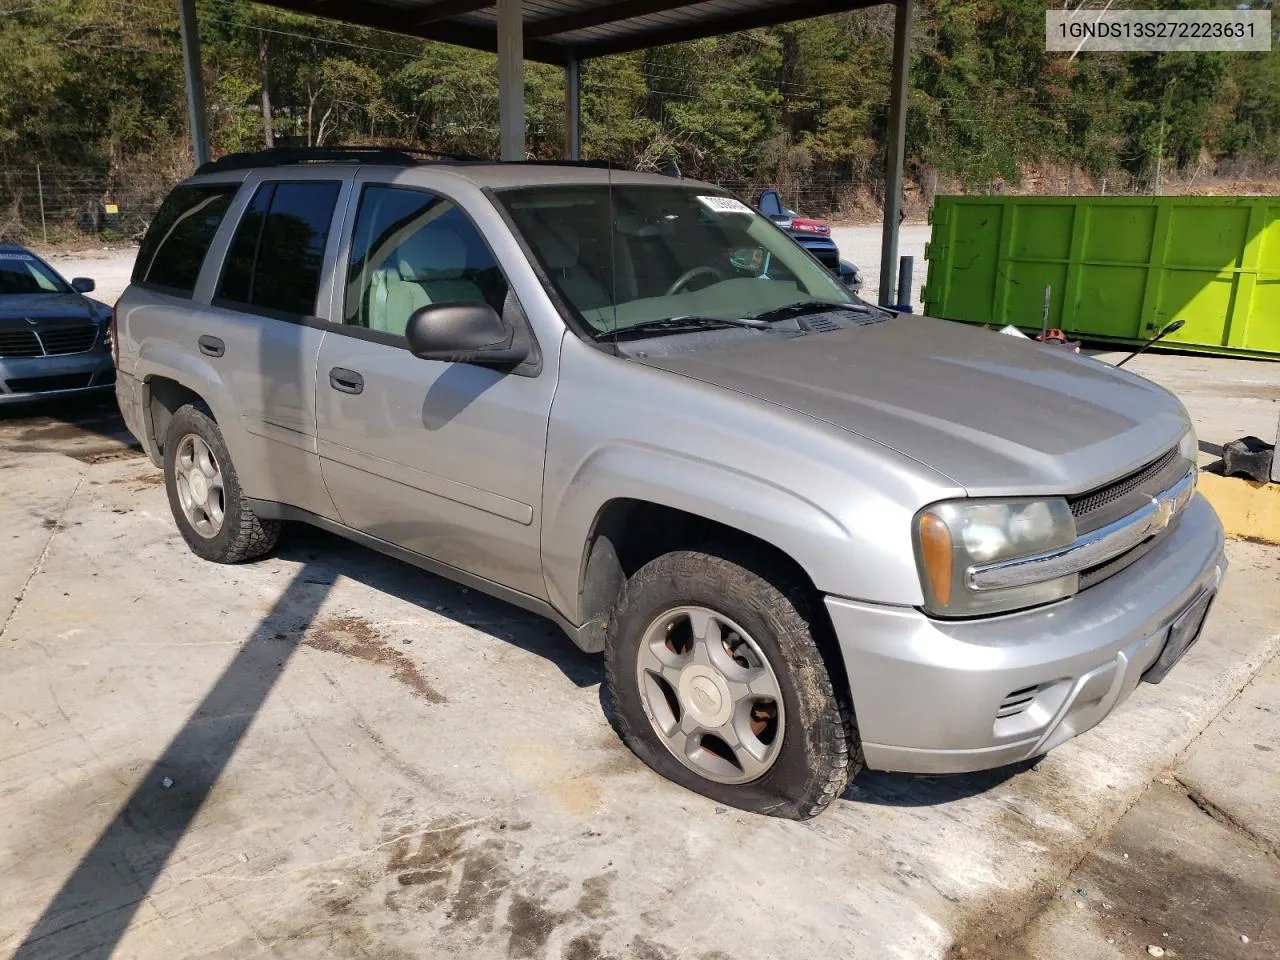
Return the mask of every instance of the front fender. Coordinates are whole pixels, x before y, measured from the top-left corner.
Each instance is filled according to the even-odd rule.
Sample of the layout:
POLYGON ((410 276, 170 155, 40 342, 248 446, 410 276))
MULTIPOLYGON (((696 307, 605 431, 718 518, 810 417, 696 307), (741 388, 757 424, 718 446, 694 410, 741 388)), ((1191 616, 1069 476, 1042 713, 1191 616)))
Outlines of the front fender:
POLYGON ((839 517, 797 494, 761 478, 730 468, 683 456, 668 450, 627 443, 618 443, 598 448, 580 464, 566 486, 566 496, 548 518, 542 546, 547 583, 553 604, 577 621, 581 577, 595 522, 609 502, 620 499, 654 503, 711 520, 764 540, 790 555, 810 573, 821 564, 821 544, 849 540, 852 536, 839 517))
POLYGON ((609 503, 621 499, 657 504, 713 521, 771 544, 795 561, 822 592, 920 603, 918 578, 910 551, 887 549, 885 540, 879 538, 881 530, 908 530, 912 511, 881 501, 874 525, 857 526, 860 511, 836 511, 755 473, 640 444, 616 443, 595 449, 579 466, 562 489, 561 501, 547 508, 543 538, 544 569, 550 602, 573 622, 582 622, 580 587, 596 522, 609 503))

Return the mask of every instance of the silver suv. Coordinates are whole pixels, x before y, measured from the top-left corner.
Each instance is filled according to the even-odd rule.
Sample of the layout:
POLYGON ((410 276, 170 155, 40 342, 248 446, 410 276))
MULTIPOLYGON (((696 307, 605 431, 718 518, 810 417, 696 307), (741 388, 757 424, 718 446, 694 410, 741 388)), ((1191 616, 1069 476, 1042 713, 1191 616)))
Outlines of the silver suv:
POLYGON ((660 774, 728 805, 797 819, 817 814, 862 767, 928 773, 972 771, 1035 757, 1100 722, 1144 679, 1158 682, 1196 638, 1225 568, 1221 525, 1195 487, 1196 439, 1181 403, 1144 379, 1066 351, 947 322, 887 312, 857 299, 765 217, 710 184, 578 165, 417 162, 400 152, 271 152, 216 160, 172 192, 151 227, 117 311, 118 399, 127 422, 165 475, 174 518, 192 551, 209 561, 240 562, 271 550, 283 520, 304 520, 554 619, 583 650, 604 653, 611 718, 630 749, 660 774))

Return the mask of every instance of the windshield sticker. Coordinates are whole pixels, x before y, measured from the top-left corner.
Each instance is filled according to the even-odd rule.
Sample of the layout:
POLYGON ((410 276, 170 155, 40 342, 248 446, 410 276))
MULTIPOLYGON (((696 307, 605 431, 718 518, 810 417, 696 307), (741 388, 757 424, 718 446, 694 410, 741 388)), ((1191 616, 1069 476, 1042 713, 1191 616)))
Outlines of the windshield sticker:
POLYGON ((9 253, 5 252, 0 254, 0 260, 5 260, 23 262, 33 262, 35 258, 31 255, 18 253, 9 253))
POLYGON ((699 195, 696 199, 712 213, 721 214, 741 213, 752 214, 751 209, 740 201, 731 197, 707 195, 699 195))

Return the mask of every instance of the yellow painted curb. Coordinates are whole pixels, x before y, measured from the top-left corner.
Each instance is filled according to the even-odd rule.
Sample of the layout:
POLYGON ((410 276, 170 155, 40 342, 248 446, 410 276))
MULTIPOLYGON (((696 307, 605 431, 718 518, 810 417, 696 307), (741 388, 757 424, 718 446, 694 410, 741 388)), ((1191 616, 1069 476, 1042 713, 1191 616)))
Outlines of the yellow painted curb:
POLYGON ((1201 472, 1198 477, 1198 487, 1216 510, 1228 536, 1257 540, 1280 544, 1280 484, 1265 483, 1201 472))

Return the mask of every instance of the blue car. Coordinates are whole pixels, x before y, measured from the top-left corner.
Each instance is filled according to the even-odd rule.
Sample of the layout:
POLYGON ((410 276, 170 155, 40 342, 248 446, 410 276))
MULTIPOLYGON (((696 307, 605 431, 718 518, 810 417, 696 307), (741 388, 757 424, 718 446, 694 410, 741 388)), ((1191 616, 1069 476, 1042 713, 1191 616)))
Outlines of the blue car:
POLYGON ((52 267, 25 247, 0 243, 0 405, 113 391, 115 371, 107 334, 112 308, 84 295, 94 290, 94 280, 78 277, 68 283, 52 267))

